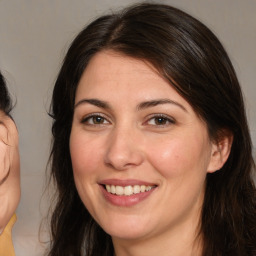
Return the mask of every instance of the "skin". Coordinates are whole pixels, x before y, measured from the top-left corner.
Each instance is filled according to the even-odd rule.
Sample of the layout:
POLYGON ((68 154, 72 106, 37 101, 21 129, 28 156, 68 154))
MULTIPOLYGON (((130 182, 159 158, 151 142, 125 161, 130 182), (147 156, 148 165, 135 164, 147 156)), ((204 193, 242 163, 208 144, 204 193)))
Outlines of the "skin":
POLYGON ((0 170, 0 180, 2 184, 0 186, 0 231, 2 232, 14 213, 18 205, 20 198, 20 165, 18 145, 18 132, 15 124, 11 118, 1 111, 0 112, 0 159, 1 163, 0 170), (8 172, 9 170, 9 174, 7 177, 8 172))
POLYGON ((197 234, 203 200, 206 174, 220 169, 228 157, 231 141, 224 137, 220 143, 212 142, 209 138, 206 125, 193 110, 189 103, 178 94, 154 69, 150 64, 110 51, 103 51, 94 56, 81 77, 76 94, 74 115, 70 139, 70 150, 75 181, 78 192, 84 204, 93 217, 106 232, 111 235, 116 255, 120 256, 133 255, 200 255, 201 249, 201 239, 195 239, 197 234), (134 179, 156 185, 156 187, 146 199, 132 206, 117 206, 107 201, 103 195, 100 183, 107 179, 125 180, 134 179), (107 104, 108 107, 93 103, 90 99, 96 99, 107 104), (153 101, 159 101, 154 105, 146 103, 153 101))

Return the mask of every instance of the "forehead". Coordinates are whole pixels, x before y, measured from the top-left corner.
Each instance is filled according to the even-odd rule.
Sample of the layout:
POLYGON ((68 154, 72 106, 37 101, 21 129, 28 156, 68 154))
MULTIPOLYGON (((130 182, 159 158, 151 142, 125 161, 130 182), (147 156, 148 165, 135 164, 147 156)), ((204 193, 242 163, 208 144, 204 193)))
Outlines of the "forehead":
POLYGON ((155 97, 160 98, 164 98, 167 96, 177 99, 187 105, 188 104, 176 91, 171 84, 162 77, 151 64, 146 61, 130 57, 111 51, 103 51, 98 53, 91 59, 80 80, 76 94, 76 102, 83 97, 92 97, 97 96, 104 97, 107 93, 109 97, 114 98, 115 96, 127 98, 132 97, 141 100, 150 100, 155 97))
POLYGON ((94 55, 87 66, 82 76, 82 77, 87 76, 87 80, 90 76, 90 78, 97 79, 98 81, 103 80, 107 78, 113 79, 115 75, 119 75, 123 77, 130 76, 130 78, 138 73, 144 76, 147 76, 153 79, 157 78, 162 79, 162 78, 157 71, 148 61, 141 59, 134 58, 121 53, 110 50, 101 51, 94 55))

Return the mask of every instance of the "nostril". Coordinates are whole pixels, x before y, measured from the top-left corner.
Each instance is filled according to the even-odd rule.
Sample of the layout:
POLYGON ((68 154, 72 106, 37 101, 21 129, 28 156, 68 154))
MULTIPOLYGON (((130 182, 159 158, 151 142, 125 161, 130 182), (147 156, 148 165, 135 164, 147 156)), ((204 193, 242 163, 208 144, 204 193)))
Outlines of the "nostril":
POLYGON ((124 170, 138 166, 143 162, 143 154, 140 152, 130 150, 132 151, 120 152, 108 152, 104 160, 105 164, 109 167, 116 170, 124 170))
POLYGON ((137 142, 139 142, 138 134, 133 130, 131 135, 131 127, 123 125, 119 125, 108 138, 104 161, 107 166, 117 170, 124 170, 140 165, 143 161, 143 156, 141 148, 141 144, 137 142))

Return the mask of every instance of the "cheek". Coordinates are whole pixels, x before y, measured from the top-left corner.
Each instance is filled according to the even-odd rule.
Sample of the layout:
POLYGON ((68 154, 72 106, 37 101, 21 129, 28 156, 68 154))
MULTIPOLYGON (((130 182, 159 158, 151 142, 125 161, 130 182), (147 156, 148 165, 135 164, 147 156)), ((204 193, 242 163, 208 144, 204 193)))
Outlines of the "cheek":
POLYGON ((167 141, 160 144, 155 143, 156 146, 152 147, 148 147, 148 158, 150 159, 151 163, 164 177, 171 178, 182 175, 186 173, 192 173, 196 171, 201 171, 205 173, 209 157, 208 151, 207 147, 202 139, 190 139, 185 137, 179 140, 179 138, 167 141))
POLYGON ((78 176, 80 177, 89 175, 95 173, 95 171, 100 162, 101 154, 100 150, 102 147, 101 148, 98 142, 97 144, 97 140, 89 140, 85 138, 82 137, 84 136, 79 136, 79 134, 72 134, 71 132, 70 141, 70 151, 72 164, 74 175, 74 176, 78 176))
POLYGON ((94 189, 95 183, 99 162, 98 145, 96 145, 85 138, 78 133, 71 133, 70 140, 70 150, 73 172, 76 187, 81 199, 88 210, 93 211, 93 200, 95 197, 94 189))
POLYGON ((10 165, 9 156, 9 147, 4 143, 0 140, 0 163, 1 161, 0 170, 0 181, 7 177, 6 176, 9 170, 10 165))

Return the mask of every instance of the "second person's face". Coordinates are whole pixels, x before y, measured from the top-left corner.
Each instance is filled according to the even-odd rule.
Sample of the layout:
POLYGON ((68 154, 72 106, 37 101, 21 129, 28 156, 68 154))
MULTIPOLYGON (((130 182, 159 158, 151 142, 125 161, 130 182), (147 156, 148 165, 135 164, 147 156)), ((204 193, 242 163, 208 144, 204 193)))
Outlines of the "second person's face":
POLYGON ((83 74, 78 86, 75 101, 75 108, 70 139, 70 150, 75 181, 78 192, 86 208, 103 229, 112 236, 114 242, 119 239, 147 239, 170 234, 173 230, 182 229, 197 225, 199 218, 204 195, 204 187, 206 174, 213 171, 212 162, 212 144, 208 135, 206 126, 196 114, 187 101, 183 98, 147 63, 114 52, 106 51, 97 54, 93 57, 83 74))
POLYGON ((14 213, 18 205, 20 198, 20 163, 18 143, 18 132, 15 124, 13 120, 2 111, 0 109, 0 189, 0 231, 5 227, 14 213))

